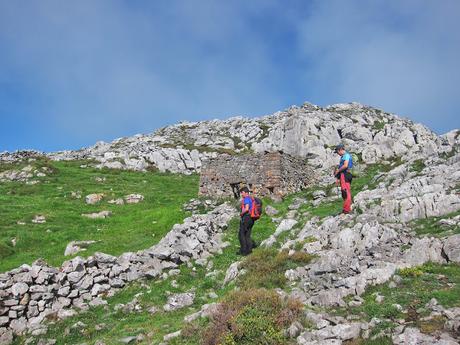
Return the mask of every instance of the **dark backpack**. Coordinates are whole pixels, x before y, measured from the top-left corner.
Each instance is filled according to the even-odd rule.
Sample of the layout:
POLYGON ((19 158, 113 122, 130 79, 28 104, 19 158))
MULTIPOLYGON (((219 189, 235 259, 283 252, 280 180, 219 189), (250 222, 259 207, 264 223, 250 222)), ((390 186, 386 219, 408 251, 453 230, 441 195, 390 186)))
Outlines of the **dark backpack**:
POLYGON ((250 215, 253 220, 257 220, 261 217, 262 213, 262 209, 263 203, 262 205, 262 200, 256 197, 251 197, 252 201, 252 207, 250 211, 250 215))

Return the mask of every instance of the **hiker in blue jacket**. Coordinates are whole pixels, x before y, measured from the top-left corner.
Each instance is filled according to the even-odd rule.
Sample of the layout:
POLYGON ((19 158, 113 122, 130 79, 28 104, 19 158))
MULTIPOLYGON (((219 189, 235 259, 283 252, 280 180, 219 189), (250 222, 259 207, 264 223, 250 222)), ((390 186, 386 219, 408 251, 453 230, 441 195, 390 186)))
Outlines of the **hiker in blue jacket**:
POLYGON ((344 144, 340 144, 336 146, 335 151, 340 157, 340 161, 338 167, 334 171, 334 175, 337 179, 336 182, 340 187, 343 200, 343 208, 342 213, 347 214, 351 213, 351 209, 352 199, 351 189, 352 175, 350 171, 353 166, 353 162, 352 157, 345 149, 344 144))
POLYGON ((252 228, 254 224, 254 220, 251 216, 251 211, 253 208, 253 200, 249 194, 249 190, 246 186, 240 189, 240 194, 242 198, 241 203, 241 218, 240 222, 239 235, 240 249, 239 254, 243 255, 247 255, 251 253, 254 243, 251 238, 251 234, 252 228))

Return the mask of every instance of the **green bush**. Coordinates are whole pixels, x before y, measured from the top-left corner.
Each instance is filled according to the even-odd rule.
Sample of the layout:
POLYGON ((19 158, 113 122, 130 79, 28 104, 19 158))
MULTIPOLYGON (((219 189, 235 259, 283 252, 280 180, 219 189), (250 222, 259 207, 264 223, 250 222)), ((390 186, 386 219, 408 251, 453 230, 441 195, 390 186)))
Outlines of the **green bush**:
POLYGON ((373 129, 378 131, 383 130, 385 126, 385 122, 381 121, 374 121, 374 123, 372 127, 373 129))
POLYGON ((422 159, 418 159, 413 162, 410 168, 410 170, 416 172, 416 173, 420 173, 426 166, 423 160, 422 159))
POLYGON ((284 338, 283 330, 296 320, 299 320, 302 314, 303 305, 299 301, 291 299, 283 300, 274 290, 256 289, 241 291, 235 291, 229 294, 221 304, 218 312, 213 316, 210 324, 203 334, 202 344, 207 345, 234 345, 238 344, 245 345, 261 344, 268 345, 276 345, 286 344, 287 340, 284 338))
POLYGON ((424 274, 423 270, 419 267, 411 267, 409 268, 405 268, 400 270, 399 273, 402 277, 418 277, 424 274))

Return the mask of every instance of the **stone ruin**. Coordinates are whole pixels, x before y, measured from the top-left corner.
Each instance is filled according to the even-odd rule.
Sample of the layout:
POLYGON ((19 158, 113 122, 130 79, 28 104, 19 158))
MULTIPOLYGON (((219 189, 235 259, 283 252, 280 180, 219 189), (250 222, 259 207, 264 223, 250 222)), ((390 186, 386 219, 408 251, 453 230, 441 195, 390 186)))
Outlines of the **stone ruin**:
POLYGON ((199 194, 214 197, 239 197, 239 189, 243 186, 247 186, 253 192, 259 196, 269 196, 273 198, 281 198, 288 194, 299 191, 311 185, 314 181, 314 172, 307 164, 305 160, 280 152, 267 152, 263 153, 254 153, 236 156, 228 155, 221 155, 215 158, 210 159, 204 162, 201 172, 199 194))

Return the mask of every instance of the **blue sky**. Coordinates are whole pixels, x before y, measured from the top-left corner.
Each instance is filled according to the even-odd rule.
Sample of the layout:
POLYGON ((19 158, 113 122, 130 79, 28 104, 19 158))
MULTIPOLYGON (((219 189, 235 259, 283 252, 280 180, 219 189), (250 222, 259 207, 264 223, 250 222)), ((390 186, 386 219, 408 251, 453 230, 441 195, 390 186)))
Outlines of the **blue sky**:
POLYGON ((317 0, 231 0, 168 0, 143 1, 99 0, 63 1, 53 0, 0 0, 0 151, 32 148, 47 151, 74 149, 94 144, 98 140, 109 141, 122 136, 151 132, 157 128, 183 120, 193 121, 234 116, 261 116, 307 101, 324 106, 335 103, 356 101, 378 107, 423 123, 440 134, 460 126, 459 106, 460 94, 460 0, 317 0))

